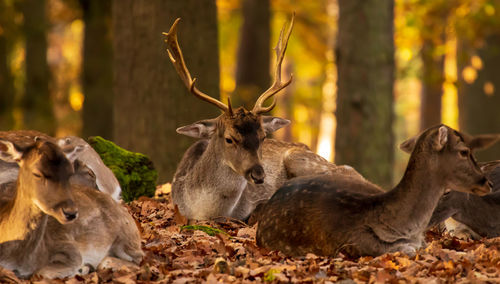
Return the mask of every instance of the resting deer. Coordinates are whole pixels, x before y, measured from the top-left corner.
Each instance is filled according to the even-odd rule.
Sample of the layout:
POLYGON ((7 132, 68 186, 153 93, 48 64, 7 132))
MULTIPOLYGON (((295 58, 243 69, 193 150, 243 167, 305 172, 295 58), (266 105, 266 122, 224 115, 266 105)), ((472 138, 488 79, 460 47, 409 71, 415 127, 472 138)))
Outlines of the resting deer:
POLYGON ((121 190, 120 184, 113 173, 104 163, 97 152, 82 138, 74 136, 68 136, 63 138, 58 139, 57 143, 71 162, 79 161, 89 168, 95 176, 97 188, 101 191, 111 195, 114 200, 120 200, 121 190))
POLYGON ((281 187, 263 207, 257 230, 257 244, 293 256, 304 255, 310 252, 315 254, 332 256, 341 251, 353 256, 364 255, 376 256, 384 253, 400 251, 413 256, 423 241, 423 233, 439 200, 447 188, 484 195, 490 191, 489 181, 484 176, 458 132, 444 125, 440 125, 427 130, 419 137, 410 158, 403 178, 394 189, 385 193, 373 195, 358 193, 362 190, 352 190, 356 188, 371 190, 372 185, 362 180, 339 176, 334 177, 324 176, 301 177, 291 180, 281 187))
MULTIPOLYGON (((486 176, 493 183, 492 193, 482 196, 471 195, 463 192, 450 192, 444 195, 439 202, 432 216, 429 227, 434 226, 444 221, 445 228, 451 235, 463 238, 479 239, 482 237, 486 237, 490 238, 500 236, 500 161, 494 161, 478 164, 486 176)), ((500 134, 489 134, 473 136, 459 132, 468 147, 472 150, 478 150, 487 148, 500 140, 500 134)), ((417 136, 402 143, 399 147, 406 152, 412 152, 417 136)))
POLYGON ((134 221, 125 208, 121 206, 108 195, 91 188, 70 184, 69 180, 74 168, 57 145, 49 141, 39 139, 35 144, 25 147, 20 147, 9 141, 0 140, 0 158, 5 161, 18 163, 20 168, 14 198, 0 209, 0 266, 13 270, 20 276, 27 277, 34 273, 50 278, 71 276, 91 266, 95 268, 105 256, 112 256, 137 263, 141 261, 143 255, 140 236, 134 221))
MULTIPOLYGON (((57 139, 40 132, 31 130, 18 130, 16 131, 8 131, 0 132, 0 138, 25 147, 34 144, 35 138, 38 137, 48 140, 61 146, 66 156, 72 163, 74 167, 74 173, 70 179, 70 184, 77 184, 98 189, 111 195, 115 200, 119 200, 121 189, 119 184, 111 170, 105 166, 98 154, 83 139, 73 136, 57 139)), ((8 163, 0 160, 0 206, 13 197, 13 192, 17 178, 19 167, 16 163, 8 163)))
POLYGON ((187 68, 177 40, 177 25, 180 19, 176 20, 166 35, 167 49, 170 58, 183 82, 193 95, 220 108, 223 112, 218 118, 203 120, 177 129, 178 133, 192 137, 202 139, 191 146, 185 153, 175 173, 172 185, 172 198, 182 214, 189 219, 209 219, 225 216, 244 220, 261 200, 267 200, 278 187, 288 178, 315 172, 341 171, 356 174, 351 168, 337 167, 311 152, 306 145, 283 142, 271 139, 265 139, 266 135, 287 125, 291 122, 281 118, 262 115, 274 109, 276 99, 267 107, 262 104, 291 83, 292 78, 285 82, 281 82, 281 66, 292 29, 294 17, 285 36, 283 27, 276 49, 277 61, 275 69, 275 79, 271 87, 259 97, 253 109, 249 111, 242 107, 233 110, 229 98, 227 105, 199 91, 187 68))

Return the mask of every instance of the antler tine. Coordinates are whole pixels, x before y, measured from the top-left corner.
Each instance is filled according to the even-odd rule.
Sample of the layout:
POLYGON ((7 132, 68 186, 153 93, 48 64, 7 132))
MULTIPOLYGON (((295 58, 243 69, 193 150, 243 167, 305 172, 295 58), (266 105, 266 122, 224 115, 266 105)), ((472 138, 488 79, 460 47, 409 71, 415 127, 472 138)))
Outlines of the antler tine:
POLYGON ((211 97, 197 89, 195 85, 196 79, 195 77, 193 80, 188 69, 186 66, 177 38, 177 25, 181 18, 177 18, 171 27, 168 33, 163 33, 166 37, 167 49, 168 55, 176 70, 185 85, 190 91, 193 94, 197 97, 205 101, 215 105, 226 113, 228 110, 228 106, 218 100, 211 97))
POLYGON ((276 99, 274 98, 272 103, 267 107, 262 106, 265 101, 289 85, 292 81, 294 75, 290 75, 290 79, 283 83, 281 80, 281 66, 283 61, 287 46, 289 38, 293 29, 295 13, 293 13, 291 21, 290 26, 284 38, 283 38, 286 22, 282 28, 278 42, 274 49, 276 53, 276 60, 275 78, 272 86, 268 89, 258 98, 252 111, 256 114, 265 113, 271 111, 275 107, 276 103, 276 99))

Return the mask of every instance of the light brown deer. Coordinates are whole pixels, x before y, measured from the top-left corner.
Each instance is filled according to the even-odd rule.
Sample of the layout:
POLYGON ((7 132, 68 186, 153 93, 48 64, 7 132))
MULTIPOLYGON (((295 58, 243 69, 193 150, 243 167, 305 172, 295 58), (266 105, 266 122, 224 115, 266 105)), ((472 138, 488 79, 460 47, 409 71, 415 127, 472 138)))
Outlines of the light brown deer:
POLYGON ((61 147, 67 158, 72 162, 78 161, 90 169, 95 176, 97 188, 101 191, 111 195, 114 200, 120 200, 121 194, 121 188, 119 183, 112 171, 106 166, 97 152, 82 138, 74 136, 67 136, 56 140, 57 144, 61 147))
POLYGON ((208 96, 195 87, 196 80, 192 78, 186 66, 177 38, 177 25, 180 19, 176 20, 166 35, 167 49, 170 58, 185 85, 193 95, 216 106, 224 112, 219 117, 200 121, 177 129, 178 133, 192 137, 202 139, 191 146, 185 153, 174 176, 172 187, 173 202, 177 205, 181 213, 189 219, 210 219, 224 216, 240 219, 246 219, 258 203, 269 198, 276 189, 287 179, 296 176, 322 172, 343 171, 359 175, 351 168, 335 166, 313 153, 304 144, 283 142, 271 139, 265 139, 266 135, 287 125, 291 122, 281 118, 262 115, 273 109, 276 103, 275 98, 269 106, 263 106, 264 102, 291 83, 292 77, 284 83, 281 79, 281 67, 287 45, 293 27, 294 17, 285 35, 283 26, 278 43, 275 49, 277 58, 274 83, 259 97, 253 109, 249 111, 242 107, 233 110, 229 99, 227 104, 208 96))
MULTIPOLYGON (((13 198, 15 191, 15 186, 19 171, 19 167, 17 163, 10 163, 0 160, 0 207, 13 198)), ((0 131, 0 139, 6 140, 22 147, 32 146, 35 142, 35 138, 42 138, 57 144, 56 139, 43 133, 32 130, 16 130, 14 131, 0 131)), ((93 171, 84 163, 78 160, 73 160, 74 173, 70 179, 70 184, 77 184, 98 189, 97 188, 96 177, 93 171)))
POLYGON ((0 158, 5 161, 18 163, 20 167, 14 198, 0 209, 0 265, 16 272, 19 276, 26 277, 34 273, 49 278, 72 276, 91 267, 96 268, 104 257, 111 256, 138 263, 141 261, 143 255, 139 233, 134 221, 125 208, 121 206, 108 195, 91 188, 70 184, 69 180, 73 172, 73 167, 57 145, 44 139, 38 139, 34 145, 21 147, 9 141, 0 140, 0 158))
POLYGON ((443 125, 427 129, 417 140, 402 180, 392 191, 374 195, 359 193, 364 189, 371 191, 373 185, 359 179, 325 176, 302 177, 291 180, 278 190, 262 208, 256 235, 258 245, 294 256, 310 253, 333 256, 342 251, 353 256, 366 255, 376 256, 388 252, 401 251, 413 256, 423 242, 423 235, 431 216, 446 188, 451 188, 458 191, 480 194, 490 193, 490 184, 476 163, 462 137, 455 130, 443 125))

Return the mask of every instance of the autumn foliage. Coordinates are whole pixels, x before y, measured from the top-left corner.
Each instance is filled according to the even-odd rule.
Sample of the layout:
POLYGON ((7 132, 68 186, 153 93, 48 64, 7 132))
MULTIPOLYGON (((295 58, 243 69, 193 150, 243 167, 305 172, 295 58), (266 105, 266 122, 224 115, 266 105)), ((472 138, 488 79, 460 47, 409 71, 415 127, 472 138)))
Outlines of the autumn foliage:
MULTIPOLYGON (((201 222, 187 226, 184 218, 176 213, 168 193, 156 199, 142 198, 129 204, 128 208, 141 230, 143 249, 146 255, 140 267, 130 265, 117 260, 108 261, 106 268, 99 268, 95 271, 83 276, 76 276, 70 279, 56 280, 50 283, 145 283, 156 282, 160 283, 233 282, 317 282, 322 283, 353 279, 355 283, 461 283, 496 282, 500 281, 500 255, 498 251, 500 239, 491 239, 472 242, 462 241, 433 230, 428 232, 426 237, 428 244, 425 249, 419 250, 416 257, 412 258, 400 253, 387 254, 377 257, 362 257, 358 259, 349 259, 341 254, 334 258, 319 257, 310 253, 302 258, 291 258, 275 251, 270 251, 257 247, 255 240, 255 227, 250 227, 240 221, 228 220, 201 222)), ((17 278, 13 272, 0 268, 0 283, 12 283, 29 282, 17 278)), ((40 283, 49 283, 46 279, 34 276, 29 280, 40 283)))

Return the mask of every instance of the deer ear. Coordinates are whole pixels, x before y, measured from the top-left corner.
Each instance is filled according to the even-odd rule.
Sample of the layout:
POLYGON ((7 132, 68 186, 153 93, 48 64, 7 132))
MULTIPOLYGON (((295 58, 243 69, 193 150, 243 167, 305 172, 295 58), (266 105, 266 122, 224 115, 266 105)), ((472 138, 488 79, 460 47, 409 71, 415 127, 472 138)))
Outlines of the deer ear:
POLYGON ((20 162, 23 154, 22 152, 17 150, 15 146, 12 142, 4 140, 0 140, 0 159, 6 162, 13 163, 15 162, 18 163, 20 162))
POLYGON ((285 119, 277 117, 267 116, 262 116, 262 126, 266 134, 268 134, 273 132, 281 128, 290 124, 290 120, 285 119))
POLYGON ((189 125, 177 128, 176 131, 177 133, 191 137, 198 138, 210 138, 215 132, 216 127, 217 123, 217 119, 209 119, 207 120, 202 120, 189 125))
POLYGON ((417 135, 403 142, 399 145, 399 148, 406 153, 410 153, 412 152, 419 137, 419 135, 417 135))
POLYGON ((469 136, 465 136, 464 139, 466 144, 470 149, 475 150, 479 150, 488 148, 500 140, 500 134, 482 134, 484 135, 469 136))
POLYGON ((442 150, 448 141, 448 128, 445 126, 441 126, 438 131, 438 134, 435 145, 435 150, 440 151, 442 150))

